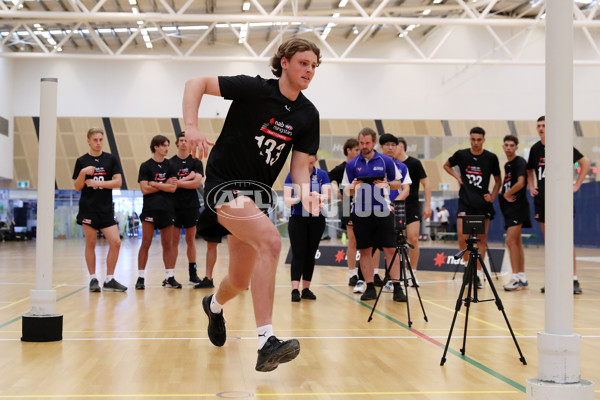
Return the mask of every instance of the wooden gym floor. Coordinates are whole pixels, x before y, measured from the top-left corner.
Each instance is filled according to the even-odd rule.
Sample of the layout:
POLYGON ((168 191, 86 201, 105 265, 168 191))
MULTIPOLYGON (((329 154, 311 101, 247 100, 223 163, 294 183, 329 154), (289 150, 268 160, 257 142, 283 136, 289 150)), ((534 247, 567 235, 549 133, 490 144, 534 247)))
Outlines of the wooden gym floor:
MULTIPOLYGON (((544 296, 538 289, 543 285, 544 247, 526 249, 526 266, 530 289, 511 293, 501 290, 509 275, 494 281, 528 365, 522 365, 502 315, 493 302, 472 304, 465 357, 460 355, 464 322, 464 306, 459 315, 445 366, 439 366, 460 286, 460 279, 452 280, 449 274, 422 271, 417 275, 421 283, 420 291, 429 322, 425 322, 414 289, 410 290, 412 329, 408 329, 406 304, 392 302, 390 294, 383 294, 372 321, 367 322, 373 301, 363 303, 347 284, 346 268, 317 266, 312 287, 318 300, 290 303, 289 267, 280 261, 274 307, 274 329, 279 338, 299 337, 302 349, 297 359, 269 373, 254 372, 257 342, 250 293, 245 292, 224 307, 229 339, 223 348, 215 348, 206 337, 207 320, 200 301, 210 290, 195 290, 188 284, 184 242, 180 246, 176 278, 185 285, 182 290, 166 289, 159 284, 164 279, 160 243, 156 237, 150 252, 145 291, 135 291, 139 239, 123 239, 116 278, 130 288, 124 293, 89 293, 83 254, 83 239, 55 241, 53 282, 57 293, 57 312, 64 315, 63 341, 47 343, 21 343, 21 316, 30 310, 29 296, 35 277, 35 242, 0 242, 0 399, 200 399, 223 398, 384 400, 391 399, 524 399, 526 379, 538 376, 536 333, 544 329, 544 296)), ((584 294, 575 298, 575 332, 582 335, 581 377, 595 382, 598 394, 600 375, 597 358, 600 353, 600 249, 577 249, 579 278, 584 294)), ((216 283, 224 275, 228 260, 226 243, 219 246, 219 257, 215 271, 216 283)), ((197 240, 200 277, 204 274, 205 241, 197 240)), ((107 247, 101 239, 97 251, 99 262, 104 260, 107 247)), ((491 291, 487 282, 479 298, 490 298, 491 291)), ((283 260, 290 243, 284 238, 283 260)))

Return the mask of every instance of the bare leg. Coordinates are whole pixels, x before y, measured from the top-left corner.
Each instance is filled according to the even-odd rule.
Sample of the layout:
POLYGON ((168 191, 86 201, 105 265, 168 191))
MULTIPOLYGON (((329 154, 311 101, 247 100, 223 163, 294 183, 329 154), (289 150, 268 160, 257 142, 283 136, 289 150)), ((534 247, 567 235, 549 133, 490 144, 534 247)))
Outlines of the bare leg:
POLYGON ((275 282, 275 276, 281 248, 281 240, 278 231, 268 218, 256 206, 253 201, 245 196, 241 196, 220 207, 217 212, 219 223, 232 233, 229 240, 230 264, 228 274, 221 283, 215 297, 218 303, 223 304, 248 287, 248 283, 252 280, 251 290, 253 299, 255 318, 257 327, 271 324, 275 282))
POLYGON ((95 252, 95 248, 97 237, 97 230, 93 228, 88 225, 83 225, 83 229, 85 237, 85 258, 88 270, 90 275, 95 274, 96 257, 95 252))
POLYGON ((113 225, 103 229, 101 231, 106 238, 109 244, 109 249, 106 260, 107 264, 107 275, 114 275, 114 273, 116 266, 120 249, 121 242, 117 225, 113 225))
POLYGON ((416 221, 407 225, 407 239, 410 244, 414 246, 414 248, 409 248, 409 255, 411 267, 414 272, 417 268, 420 254, 419 247, 419 239, 420 225, 420 221, 416 221))
POLYGON ((171 244, 173 248, 171 253, 173 257, 173 263, 175 266, 178 256, 178 248, 180 240, 181 229, 176 227, 173 227, 172 232, 172 242, 171 244))
POLYGON ((373 283, 374 279, 373 262, 372 251, 372 247, 364 249, 360 249, 360 267, 364 277, 366 283, 373 283))
POLYGON ((348 244, 347 251, 347 262, 349 270, 351 271, 355 270, 356 266, 356 251, 357 253, 356 244, 356 238, 354 234, 352 225, 347 225, 348 244))
POLYGON ((163 260, 166 269, 175 269, 175 262, 173 240, 173 229, 178 229, 171 225, 160 230, 161 243, 163 250, 163 260))
MULTIPOLYGON (((188 263, 196 263, 196 249, 195 244, 196 226, 185 229, 185 239, 187 247, 187 253, 188 263)), ((178 245, 174 244, 174 248, 178 245)))
POLYGON ((214 267, 216 263, 217 257, 217 249, 218 243, 211 242, 207 242, 206 265, 206 277, 211 280, 213 279, 213 273, 214 267))
MULTIPOLYGON (((400 278, 400 267, 399 256, 396 256, 394 262, 391 266, 390 274, 390 278, 394 281, 398 281, 400 278)), ((387 248, 383 248, 387 260, 391 260, 394 254, 396 249, 394 248, 389 248, 385 247, 387 248)))
POLYGON ((512 270, 513 274, 516 274, 520 272, 524 272, 524 254, 522 244, 522 240, 521 235, 522 225, 518 225, 516 226, 511 226, 507 228, 506 244, 509 250, 512 270))
POLYGON ((154 231, 154 225, 151 223, 143 221, 142 224, 142 242, 138 254, 138 270, 145 270, 147 262, 149 249, 151 245, 154 231))

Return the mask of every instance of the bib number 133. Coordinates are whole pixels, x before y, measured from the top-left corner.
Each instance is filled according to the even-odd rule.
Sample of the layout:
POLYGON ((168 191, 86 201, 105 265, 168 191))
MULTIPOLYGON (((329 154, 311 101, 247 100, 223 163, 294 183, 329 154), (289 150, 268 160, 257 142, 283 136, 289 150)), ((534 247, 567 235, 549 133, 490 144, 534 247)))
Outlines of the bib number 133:
POLYGON ((265 136, 264 135, 260 136, 256 136, 257 145, 260 150, 260 155, 265 157, 265 163, 271 166, 278 160, 284 147, 285 147, 285 143, 278 145, 276 141, 272 139, 268 138, 265 141, 265 136))

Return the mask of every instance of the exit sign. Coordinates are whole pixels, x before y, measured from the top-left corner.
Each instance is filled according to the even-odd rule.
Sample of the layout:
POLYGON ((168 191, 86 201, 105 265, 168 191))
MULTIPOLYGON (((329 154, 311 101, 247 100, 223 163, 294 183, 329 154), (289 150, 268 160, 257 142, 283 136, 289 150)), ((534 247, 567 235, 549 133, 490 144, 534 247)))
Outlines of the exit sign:
POLYGON ((29 188, 30 186, 29 181, 17 181, 17 188, 29 188))
POLYGON ((440 183, 439 185, 439 189, 442 190, 450 190, 450 183, 440 183))

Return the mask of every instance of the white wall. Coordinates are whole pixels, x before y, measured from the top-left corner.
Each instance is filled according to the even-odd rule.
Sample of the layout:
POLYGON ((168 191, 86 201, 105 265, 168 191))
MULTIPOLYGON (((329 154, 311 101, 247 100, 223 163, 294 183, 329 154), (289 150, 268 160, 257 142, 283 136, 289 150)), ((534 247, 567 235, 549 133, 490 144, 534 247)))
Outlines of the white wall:
MULTIPOLYGON (((13 109, 14 100, 12 79, 14 72, 12 59, 0 58, 0 116, 9 121, 9 136, 0 135, 0 179, 13 179, 13 158, 14 142, 13 109)), ((0 53, 2 49, 0 46, 0 53)))
MULTIPOLYGON (((396 65, 324 64, 319 67, 310 88, 305 93, 316 105, 323 118, 382 119, 449 119, 531 120, 544 113, 544 66, 509 66, 396 65)), ((57 77, 59 81, 58 116, 165 117, 180 117, 184 83, 189 78, 202 75, 259 74, 265 77, 272 77, 268 66, 255 63, 206 63, 159 61, 107 61, 20 59, 14 61, 14 115, 22 116, 37 115, 39 106, 39 80, 43 77, 57 77)), ((483 27, 481 36, 465 29, 456 29, 437 54, 441 56, 509 58, 483 27)), ((575 68, 574 88, 575 94, 574 116, 575 120, 598 120, 598 98, 600 91, 599 67, 579 67, 575 68)), ((507 45, 513 55, 543 61, 544 45, 543 30, 538 30, 525 41, 510 40, 507 45)), ((224 116, 229 102, 208 96, 200 109, 200 117, 224 116)), ((400 46, 397 38, 390 38, 387 45, 389 57, 413 59, 419 57, 410 46, 400 46)), ((433 50, 445 32, 439 28, 419 44, 427 55, 433 50)), ((577 36, 575 53, 580 57, 585 54, 594 59, 598 56, 589 50, 585 39, 577 36)), ((357 46, 356 51, 369 57, 375 51, 369 41, 357 46)), ((497 31, 498 35, 507 39, 516 33, 509 29, 497 31)))

